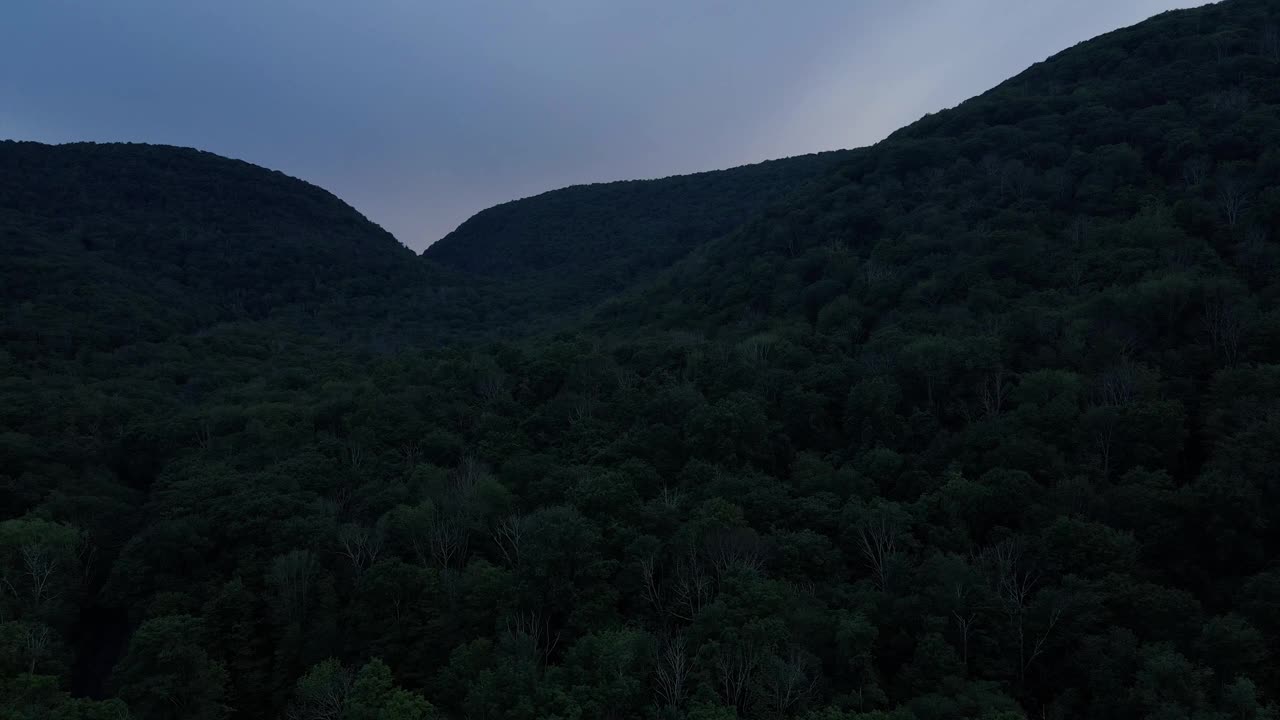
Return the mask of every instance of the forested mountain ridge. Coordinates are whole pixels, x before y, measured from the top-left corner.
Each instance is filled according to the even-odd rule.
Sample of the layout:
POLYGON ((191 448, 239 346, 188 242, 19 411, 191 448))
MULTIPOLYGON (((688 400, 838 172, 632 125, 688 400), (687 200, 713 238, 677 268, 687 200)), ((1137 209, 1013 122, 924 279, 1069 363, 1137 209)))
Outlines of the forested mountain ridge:
POLYGON ((503 282, 505 293, 521 295, 520 306, 532 303, 549 312, 583 309, 628 287, 643 288, 653 273, 667 267, 701 245, 730 232, 767 207, 829 173, 849 156, 851 151, 832 151, 707 172, 650 180, 613 182, 574 186, 495 206, 475 215, 450 234, 428 247, 423 256, 448 267, 503 282))
MULTIPOLYGON (((738 231, 718 238, 667 274, 659 288, 646 287, 629 309, 642 313, 674 312, 672 324, 714 331, 740 327, 738 311, 760 319, 802 308, 812 323, 842 278, 807 288, 815 274, 848 272, 856 258, 871 275, 896 273, 894 265, 916 264, 913 275, 890 282, 890 290, 916 288, 931 295, 966 289, 954 253, 971 253, 974 234, 1021 245, 1029 260, 1041 253, 1059 253, 1046 267, 1073 268, 1087 281, 1101 282, 1073 242, 1089 239, 1090 222, 1133 219, 1145 209, 1199 238, 1231 242, 1210 218, 1221 213, 1238 240, 1261 239, 1280 217, 1270 190, 1277 164, 1272 122, 1280 92, 1273 82, 1276 52, 1266 3, 1228 2, 1188 12, 1171 12, 1081 44, 1036 65, 981 96, 907 126, 878 145, 845 155, 836 171, 814 181, 803 196, 767 208, 738 231), (1234 24, 1243 16, 1254 16, 1257 28, 1234 24), (678 305, 687 301, 699 310, 681 314, 678 305), (706 315, 708 304, 728 312, 706 315)), ((1094 233, 1093 245, 1116 245, 1122 238, 1094 233)), ((1248 249, 1265 253, 1262 243, 1248 242, 1248 249)), ((886 306, 904 298, 877 298, 886 306)))
MULTIPOLYGON (((679 259, 643 265, 655 278, 608 301, 584 323, 513 341, 379 346, 283 315, 233 317, 191 331, 84 348, 5 344, 0 361, 0 701, 3 717, 586 718, 803 718, 807 720, 1074 718, 1274 718, 1280 685, 1280 489, 1272 469, 1280 462, 1280 5, 1264 0, 1232 1, 1162 16, 1075 47, 957 108, 925 118, 876 146, 841 155, 832 173, 799 183, 679 259)), ((399 298, 373 294, 332 311, 367 326, 398 328, 399 298)), ((549 273, 506 297, 499 279, 443 323, 517 306, 549 273)), ((47 311, 78 307, 73 293, 46 297, 47 311)), ((135 304, 126 316, 145 327, 157 305, 135 304)), ((455 272, 427 258, 409 273, 455 272)))
POLYGON ((136 144, 73 143, 59 146, 0 141, 0 203, 7 246, 7 299, 20 309, 10 342, 32 343, 16 329, 68 325, 56 342, 64 350, 74 346, 113 347, 130 339, 158 339, 227 322, 269 320, 296 330, 378 350, 435 345, 484 336, 520 334, 570 321, 621 288, 636 285, 702 243, 731 230, 761 207, 825 173, 843 153, 831 152, 688 176, 572 187, 483 211, 418 259, 387 233, 324 190, 276 172, 192 149, 136 144), (45 311, 79 313, 76 322, 42 323, 45 311))
POLYGON ((276 172, 195 150, 152 145, 76 143, 56 146, 8 141, 0 143, 0 234, 4 239, 5 348, 14 353, 54 355, 91 348, 110 349, 141 340, 157 340, 238 320, 263 320, 285 311, 310 318, 313 332, 325 327, 318 319, 336 305, 361 305, 376 297, 381 305, 398 292, 431 286, 431 278, 409 249, 329 193, 276 172))

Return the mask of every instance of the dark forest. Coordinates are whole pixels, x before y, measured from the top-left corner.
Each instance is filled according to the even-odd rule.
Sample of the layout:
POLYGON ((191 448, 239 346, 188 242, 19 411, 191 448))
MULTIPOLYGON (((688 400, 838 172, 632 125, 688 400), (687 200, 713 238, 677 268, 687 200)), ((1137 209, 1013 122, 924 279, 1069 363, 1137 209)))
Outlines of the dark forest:
POLYGON ((805 720, 1061 719, 1260 720, 1277 717, 1280 661, 1280 5, 1269 0, 1230 0, 1195 10, 1172 12, 1078 45, 955 108, 925 117, 874 146, 658 180, 570 187, 486 210, 418 256, 331 194, 282 174, 199 151, 152 145, 0 143, 0 719, 533 720, 799 718, 805 720))

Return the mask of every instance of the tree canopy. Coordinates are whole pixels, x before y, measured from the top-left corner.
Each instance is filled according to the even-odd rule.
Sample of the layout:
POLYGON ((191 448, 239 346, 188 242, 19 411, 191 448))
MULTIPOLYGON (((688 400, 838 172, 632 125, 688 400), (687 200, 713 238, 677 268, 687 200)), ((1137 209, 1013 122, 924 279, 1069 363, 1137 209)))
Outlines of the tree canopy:
POLYGON ((1233 0, 1158 17, 1072 48, 956 108, 928 116, 873 147, 675 179, 566 189, 485 211, 420 258, 325 191, 242 162, 160 146, 0 144, 0 658, 0 719, 42 718, 554 718, 888 720, 1052 718, 1275 718, 1280 679, 1280 135, 1280 8, 1268 0, 1233 0))

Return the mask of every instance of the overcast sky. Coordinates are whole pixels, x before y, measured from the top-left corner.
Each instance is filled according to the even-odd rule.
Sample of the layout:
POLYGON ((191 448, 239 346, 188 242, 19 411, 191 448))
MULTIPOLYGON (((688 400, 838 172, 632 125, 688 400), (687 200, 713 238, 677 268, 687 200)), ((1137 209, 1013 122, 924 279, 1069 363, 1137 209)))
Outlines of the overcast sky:
POLYGON ((570 184, 680 174, 823 150, 867 145, 928 112, 954 105, 1074 43, 1175 7, 1200 6, 1200 0, 441 0, 5 0, 0 19, 0 137, 46 141, 137 141, 197 147, 283 171, 333 191, 418 251, 485 206, 570 184))

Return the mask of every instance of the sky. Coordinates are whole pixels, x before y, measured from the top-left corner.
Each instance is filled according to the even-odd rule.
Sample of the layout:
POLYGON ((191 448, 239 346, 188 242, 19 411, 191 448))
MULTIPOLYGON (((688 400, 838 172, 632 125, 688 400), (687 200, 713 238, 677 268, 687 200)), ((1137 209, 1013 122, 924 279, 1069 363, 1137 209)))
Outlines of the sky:
POLYGON ((871 144, 929 112, 949 107, 1078 42, 1173 8, 1201 5, 1201 0, 430 0, 6 0, 0 27, 0 138, 60 143, 80 140, 147 142, 195 147, 285 172, 328 189, 419 251, 473 214, 495 204, 576 183, 655 177, 729 167, 779 157, 871 144))

